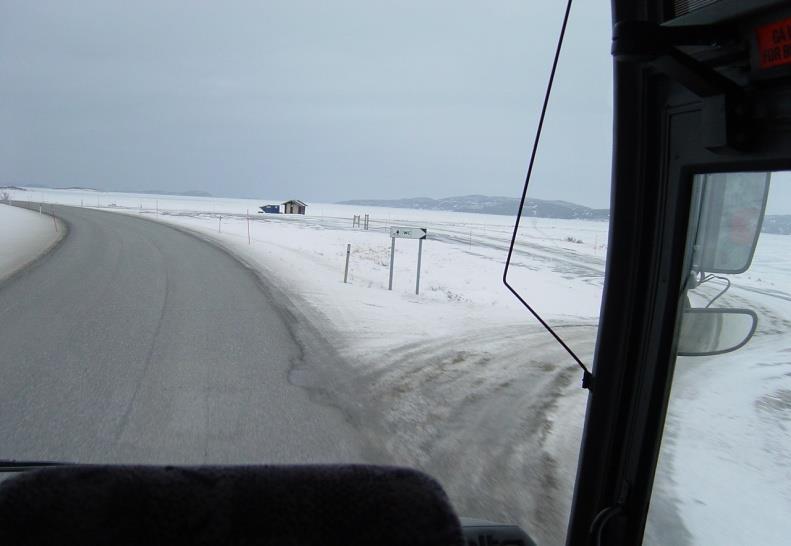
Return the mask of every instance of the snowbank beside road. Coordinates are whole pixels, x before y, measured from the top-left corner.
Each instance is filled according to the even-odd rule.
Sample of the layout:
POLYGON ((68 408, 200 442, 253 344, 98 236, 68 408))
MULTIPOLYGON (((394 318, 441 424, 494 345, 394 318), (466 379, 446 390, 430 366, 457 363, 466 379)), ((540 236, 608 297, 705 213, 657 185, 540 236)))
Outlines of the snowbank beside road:
POLYGON ((63 234, 64 230, 50 215, 41 215, 37 212, 5 204, 0 204, 0 281, 4 280, 34 260, 54 245, 63 234))

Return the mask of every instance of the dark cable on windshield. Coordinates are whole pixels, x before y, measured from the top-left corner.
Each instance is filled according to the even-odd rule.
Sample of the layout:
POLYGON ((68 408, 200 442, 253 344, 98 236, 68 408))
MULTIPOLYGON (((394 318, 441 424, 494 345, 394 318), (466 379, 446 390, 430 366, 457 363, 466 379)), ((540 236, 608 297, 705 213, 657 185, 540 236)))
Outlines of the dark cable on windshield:
POLYGON ((524 207, 528 187, 532 173, 548 104, 555 75, 572 4, 572 0, 568 0, 560 32, 538 124, 520 202, 503 274, 503 283, 514 295, 569 354, 573 358, 583 371, 582 388, 591 389, 593 376, 581 360, 559 336, 508 282, 507 277, 517 236, 524 207))

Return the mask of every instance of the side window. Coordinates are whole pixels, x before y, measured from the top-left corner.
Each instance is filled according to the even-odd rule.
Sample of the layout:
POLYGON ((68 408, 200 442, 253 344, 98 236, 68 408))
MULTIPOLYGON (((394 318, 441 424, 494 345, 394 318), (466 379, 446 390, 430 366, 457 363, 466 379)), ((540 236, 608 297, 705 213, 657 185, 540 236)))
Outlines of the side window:
POLYGON ((791 176, 787 173, 720 173, 695 176, 687 248, 686 282, 681 296, 684 305, 677 336, 677 358, 664 433, 644 542, 648 544, 787 544, 791 533, 791 470, 791 336, 791 176))

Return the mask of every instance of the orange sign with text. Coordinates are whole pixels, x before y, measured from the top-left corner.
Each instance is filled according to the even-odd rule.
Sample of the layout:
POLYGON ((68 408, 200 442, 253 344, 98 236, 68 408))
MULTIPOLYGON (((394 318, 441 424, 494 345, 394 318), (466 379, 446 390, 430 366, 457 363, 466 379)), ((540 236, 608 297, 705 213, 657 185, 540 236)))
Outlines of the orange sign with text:
POLYGON ((791 64, 791 18, 771 23, 757 28, 755 32, 757 38, 760 66, 762 69, 766 69, 788 64, 791 64))

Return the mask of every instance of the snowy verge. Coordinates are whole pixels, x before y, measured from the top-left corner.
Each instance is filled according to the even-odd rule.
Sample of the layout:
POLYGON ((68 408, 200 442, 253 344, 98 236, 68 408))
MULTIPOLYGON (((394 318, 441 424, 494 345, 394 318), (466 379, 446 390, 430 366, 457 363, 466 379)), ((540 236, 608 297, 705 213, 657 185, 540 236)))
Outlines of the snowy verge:
POLYGON ((59 241, 65 233, 63 225, 52 217, 45 214, 6 204, 0 204, 0 281, 6 279, 30 263, 43 254, 59 241))

